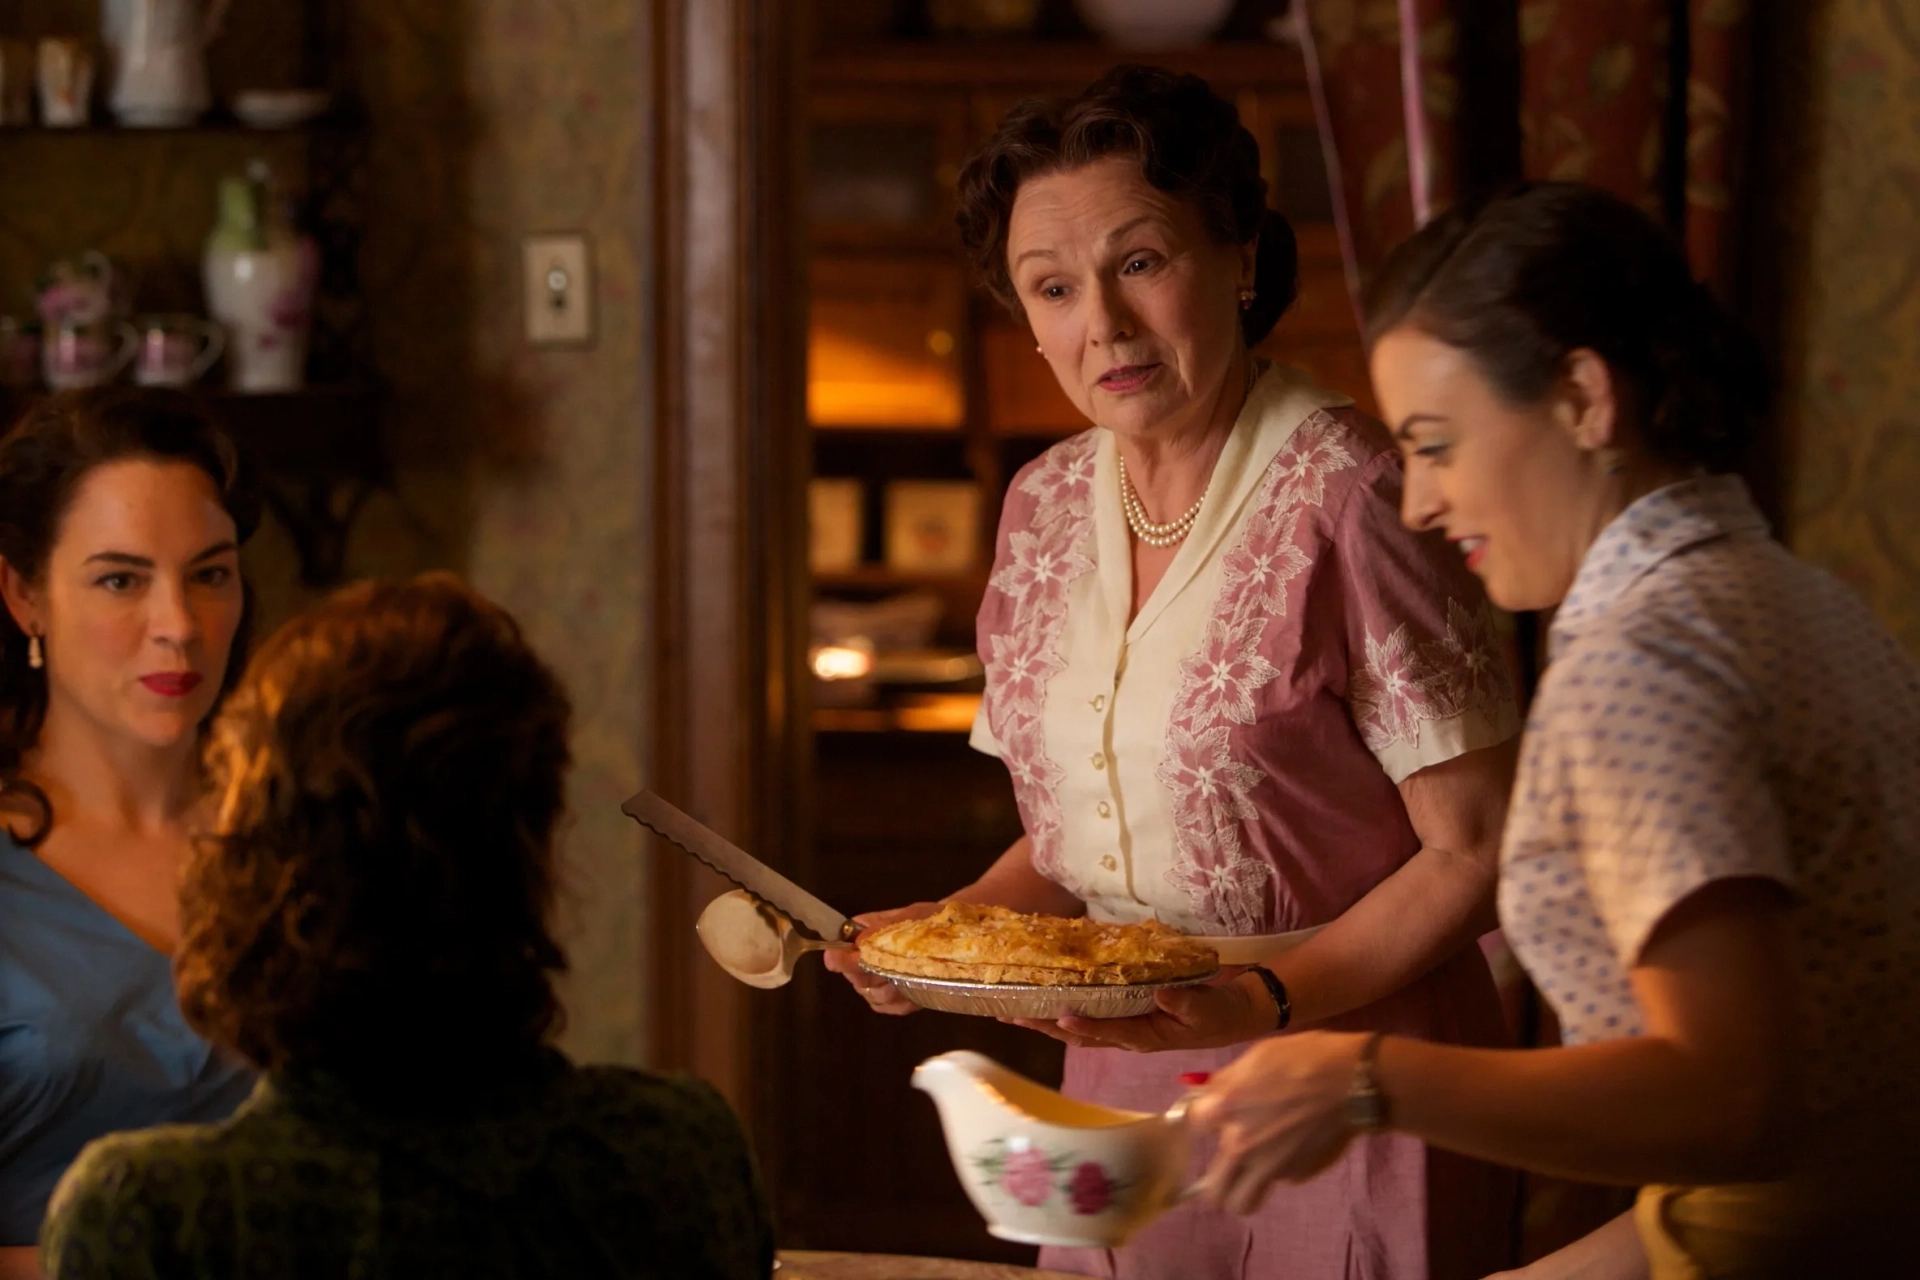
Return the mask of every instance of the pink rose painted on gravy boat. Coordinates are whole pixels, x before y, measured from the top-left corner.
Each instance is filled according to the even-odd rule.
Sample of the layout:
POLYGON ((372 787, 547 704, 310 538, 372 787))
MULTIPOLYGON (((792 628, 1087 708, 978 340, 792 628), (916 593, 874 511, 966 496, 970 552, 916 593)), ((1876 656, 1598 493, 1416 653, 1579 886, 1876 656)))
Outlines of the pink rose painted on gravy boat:
POLYGON ((1081 1215, 1092 1215, 1104 1211, 1112 1201, 1113 1185, 1103 1167, 1095 1162, 1087 1161, 1077 1165, 1068 1187, 1069 1198, 1075 1213, 1081 1215))
POLYGON ((1045 1203, 1051 1196, 1053 1189, 1053 1171, 1048 1157, 1039 1150, 1029 1150, 1008 1154, 1004 1163, 1001 1178, 1002 1187, 1021 1204, 1032 1207, 1045 1203))

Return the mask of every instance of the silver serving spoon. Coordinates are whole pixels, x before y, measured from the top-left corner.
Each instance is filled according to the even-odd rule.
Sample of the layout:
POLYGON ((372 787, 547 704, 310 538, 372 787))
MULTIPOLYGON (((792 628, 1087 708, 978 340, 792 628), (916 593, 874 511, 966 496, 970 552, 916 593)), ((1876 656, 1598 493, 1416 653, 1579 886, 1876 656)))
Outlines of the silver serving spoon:
POLYGON ((853 950, 853 943, 839 941, 827 942, 805 936, 788 917, 744 890, 735 890, 713 899, 696 923, 696 931, 709 954, 728 974, 748 985, 767 990, 789 984, 799 958, 810 951, 853 950))

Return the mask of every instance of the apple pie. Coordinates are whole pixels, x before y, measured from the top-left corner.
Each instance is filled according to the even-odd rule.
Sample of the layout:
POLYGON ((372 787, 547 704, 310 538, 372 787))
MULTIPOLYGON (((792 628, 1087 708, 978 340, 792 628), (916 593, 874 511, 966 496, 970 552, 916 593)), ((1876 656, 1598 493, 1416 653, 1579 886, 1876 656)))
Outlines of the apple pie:
POLYGON ((1156 921, 1133 924, 1102 924, 1089 919, 1023 914, 1005 908, 954 902, 930 917, 897 923, 862 934, 857 945, 866 967, 883 973, 990 984, 1073 985, 1117 985, 1173 981, 1204 976, 1219 968, 1215 949, 1156 921))

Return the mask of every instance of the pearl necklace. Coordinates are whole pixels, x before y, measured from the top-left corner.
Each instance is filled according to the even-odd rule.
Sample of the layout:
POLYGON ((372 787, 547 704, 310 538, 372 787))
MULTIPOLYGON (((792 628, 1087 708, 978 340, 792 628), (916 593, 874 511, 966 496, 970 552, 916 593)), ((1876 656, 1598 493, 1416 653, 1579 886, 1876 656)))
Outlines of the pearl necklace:
MULTIPOLYGON (((1173 521, 1158 524, 1150 519, 1128 477, 1124 457, 1118 457, 1118 469, 1121 504, 1128 525, 1133 535, 1147 545, 1158 549, 1178 544, 1189 534, 1210 489, 1210 481, 1200 496, 1188 510, 1173 521)), ((1254 362, 1250 358, 1243 404, 1258 376, 1254 362)))
POLYGON ((1123 510, 1128 526, 1136 538, 1151 547, 1164 548, 1179 543, 1187 536, 1205 500, 1206 490, 1185 513, 1172 522, 1156 523, 1149 519, 1127 475, 1124 457, 1119 462, 1120 496, 1123 510))

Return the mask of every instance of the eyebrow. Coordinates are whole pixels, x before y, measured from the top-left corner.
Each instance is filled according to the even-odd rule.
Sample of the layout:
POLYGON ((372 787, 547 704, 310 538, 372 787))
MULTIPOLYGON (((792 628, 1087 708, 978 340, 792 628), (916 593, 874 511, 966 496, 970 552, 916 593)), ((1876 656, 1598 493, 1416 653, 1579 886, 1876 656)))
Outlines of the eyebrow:
POLYGON ((1443 423, 1448 420, 1442 415, 1417 413, 1407 416, 1401 423, 1394 433, 1397 440, 1410 441, 1412 437, 1412 428, 1417 424, 1425 422, 1443 423))
MULTIPOLYGON (((1153 218, 1154 214, 1143 214, 1112 230, 1102 238, 1102 243, 1112 243, 1153 218)), ((1016 257, 1011 265, 1016 268, 1027 258, 1039 256, 1050 257, 1055 256, 1052 250, 1044 248, 1035 248, 1024 251, 1016 257)))
MULTIPOLYGON (((107 551, 90 556, 85 563, 90 565, 96 563, 117 565, 131 568, 152 569, 156 563, 150 558, 123 552, 107 551)), ((225 540, 207 548, 195 556, 189 563, 196 565, 226 553, 238 551, 237 543, 231 540, 225 540)))

